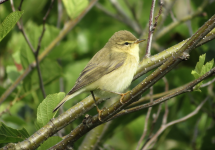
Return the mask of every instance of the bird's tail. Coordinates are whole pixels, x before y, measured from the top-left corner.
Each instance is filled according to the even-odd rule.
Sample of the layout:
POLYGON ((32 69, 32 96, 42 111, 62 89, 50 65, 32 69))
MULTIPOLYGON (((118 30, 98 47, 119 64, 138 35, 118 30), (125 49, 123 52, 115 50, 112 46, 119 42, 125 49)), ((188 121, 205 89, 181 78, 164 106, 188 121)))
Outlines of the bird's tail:
POLYGON ((82 90, 77 91, 74 93, 70 95, 67 94, 61 102, 53 109, 53 113, 59 109, 65 102, 71 99, 81 93, 84 92, 84 89, 80 89, 82 90))

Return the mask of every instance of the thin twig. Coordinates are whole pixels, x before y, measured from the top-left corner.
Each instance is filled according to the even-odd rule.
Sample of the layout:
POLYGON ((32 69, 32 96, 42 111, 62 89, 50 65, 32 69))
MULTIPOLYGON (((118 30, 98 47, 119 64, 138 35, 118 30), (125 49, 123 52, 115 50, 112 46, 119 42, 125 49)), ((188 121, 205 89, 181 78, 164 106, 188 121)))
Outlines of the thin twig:
MULTIPOLYGON (((165 125, 167 121, 168 113, 169 113, 167 101, 165 101, 165 111, 162 122, 162 125, 165 125)), ((167 79, 164 77, 163 79, 165 83, 165 91, 166 93, 169 89, 169 85, 167 79)))
MULTIPOLYGON (((141 143, 145 137, 147 132, 148 123, 152 108, 151 106, 150 109, 149 107, 147 113, 144 124, 144 129, 141 137, 138 142, 138 144, 136 148, 136 150, 138 150, 140 146, 141 143)), ((150 102, 153 102, 153 96, 152 98, 153 92, 153 87, 154 86, 150 87, 150 102)))
POLYGON ((0 0, 0 4, 4 3, 5 2, 9 0, 0 0))
POLYGON ((34 53, 35 58, 36 62, 36 64, 39 80, 40 86, 43 96, 44 99, 46 96, 46 95, 45 91, 42 77, 40 68, 39 63, 38 54, 39 56, 39 51, 41 47, 41 42, 45 32, 46 28, 45 29, 46 20, 53 6, 54 0, 52 0, 50 6, 45 15, 43 18, 43 29, 40 37, 39 38, 38 45, 36 51, 34 53))
POLYGON ((24 0, 21 0, 20 4, 18 8, 19 11, 21 11, 22 4, 24 0))
POLYGON ((212 80, 207 82, 208 83, 205 83, 200 86, 201 88, 204 87, 205 87, 213 83, 214 81, 215 83, 215 78, 213 79, 212 80))
POLYGON ((161 127, 158 131, 148 142, 144 147, 143 150, 149 149, 148 148, 152 143, 153 141, 157 139, 160 134, 166 129, 171 126, 178 123, 183 122, 197 114, 207 100, 208 98, 208 97, 203 101, 202 101, 198 107, 192 112, 186 116, 180 119, 176 120, 173 121, 168 123, 168 124, 161 126, 161 127))
POLYGON ((60 28, 60 24, 62 17, 62 13, 63 9, 62 4, 62 0, 58 0, 58 6, 57 4, 58 11, 58 15, 57 24, 57 28, 60 28))
MULTIPOLYGON (((18 20, 17 25, 19 29, 22 33, 26 41, 33 53, 35 52, 35 50, 32 45, 24 30, 21 21, 20 23, 18 20)), ((16 11, 14 5, 13 0, 10 0, 11 6, 14 13, 16 11)), ((19 7, 21 10, 21 8, 22 4, 21 6, 22 2, 22 0, 19 7)))
POLYGON ((153 27, 154 27, 153 24, 153 20, 154 12, 155 4, 156 0, 152 0, 151 11, 150 12, 149 23, 148 36, 147 47, 145 55, 145 57, 149 57, 151 55, 151 51, 150 53, 151 49, 152 39, 154 30, 153 27))
MULTIPOLYGON (((148 136, 148 138, 143 145, 141 149, 142 149, 151 138, 153 134, 154 127, 160 114, 160 112, 162 108, 162 103, 160 103, 158 107, 157 113, 155 114, 154 119, 151 126, 150 132, 148 136)), ((162 78, 165 84, 165 92, 168 92, 169 88, 168 79, 167 81, 166 77, 164 77, 162 78)), ((165 103, 165 109, 166 107, 167 101, 163 103, 165 103)), ((166 108, 165 111, 166 113, 166 108)))
POLYGON ((153 18, 154 14, 155 2, 157 0, 153 0, 152 3, 150 14, 149 23, 148 39, 147 43, 147 47, 145 57, 149 57, 151 54, 151 49, 153 34, 155 30, 156 26, 157 28, 158 19, 162 12, 163 2, 160 0, 160 6, 158 15, 155 17, 155 22, 153 25, 153 18))
POLYGON ((194 149, 192 150, 197 150, 196 144, 196 140, 198 136, 199 131, 198 130, 198 126, 200 122, 202 116, 200 116, 200 119, 199 117, 196 123, 194 128, 193 135, 191 142, 191 147, 194 149))

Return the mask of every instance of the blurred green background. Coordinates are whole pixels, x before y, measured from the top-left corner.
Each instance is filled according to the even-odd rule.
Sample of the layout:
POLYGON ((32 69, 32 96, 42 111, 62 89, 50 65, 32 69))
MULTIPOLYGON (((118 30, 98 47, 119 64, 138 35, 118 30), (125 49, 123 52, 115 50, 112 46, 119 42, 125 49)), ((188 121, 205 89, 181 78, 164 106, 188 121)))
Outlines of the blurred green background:
MULTIPOLYGON (((54 48, 40 64, 41 72, 45 89, 46 95, 57 93, 62 91, 67 93, 73 86, 80 73, 87 63, 95 53, 103 47, 108 40, 116 31, 123 30, 127 30, 133 33, 136 37, 147 38, 147 26, 151 5, 151 1, 147 0, 126 0, 128 1, 118 0, 117 2, 130 19, 137 22, 142 32, 138 33, 130 26, 124 22, 111 16, 106 14, 99 6, 94 6, 84 17, 54 48), (133 8, 136 18, 133 15, 129 5, 133 8)), ((167 128, 158 138, 154 145, 153 149, 160 150, 210 150, 215 149, 215 128, 214 124, 215 116, 215 102, 214 83, 209 86, 202 89, 202 92, 194 92, 183 94, 168 101, 169 114, 168 117, 168 122, 181 118, 194 110, 198 104, 208 96, 209 98, 204 107, 197 115, 186 121, 167 128)), ((215 14, 215 2, 203 0, 175 0, 165 0, 165 4, 173 3, 173 5, 165 16, 160 16, 161 20, 166 17, 163 23, 159 20, 158 27, 158 31, 155 31, 152 52, 153 55, 178 43, 183 40, 188 38, 200 28, 211 16, 215 14), (182 22, 177 26, 169 31, 159 39, 155 39, 157 34, 175 20, 179 20, 191 14, 195 13, 204 2, 208 2, 203 9, 201 13, 190 20, 186 22, 182 22)), ((34 69, 18 86, 0 106, 0 121, 11 127, 16 129, 25 128, 30 135, 37 131, 35 124, 35 120, 38 106, 43 99, 36 69, 34 69), (19 99, 6 111, 7 108, 15 98, 19 99)), ((22 34, 16 25, 11 32, 0 42, 0 95, 2 95, 7 89, 23 72, 35 59, 22 34)), ((101 141, 99 147, 104 149, 125 150, 135 149, 143 131, 147 110, 143 110, 135 113, 129 114, 113 121, 101 141)), ((43 38, 41 44, 40 54, 60 33, 66 22, 77 17, 88 4, 88 0, 82 0, 75 8, 63 4, 67 3, 60 0, 56 0, 46 22, 46 30, 43 38), (74 10, 72 14, 67 10, 74 10)), ((22 7, 24 11, 22 18, 24 29, 34 48, 36 49, 42 29, 43 18, 50 5, 50 1, 46 0, 24 0, 22 7)), ((195 79, 190 73, 195 67, 200 55, 206 53, 206 62, 211 60, 215 55, 215 42, 212 41, 192 51, 189 60, 180 64, 166 76, 170 89, 181 86, 195 79)), ((0 5, 0 23, 12 12, 9 0, 0 5)), ((99 0, 99 4, 111 13, 120 16, 115 8, 110 1, 104 0, 99 0)), ((66 110, 76 103, 86 97, 90 93, 86 93, 78 96, 64 106, 64 110, 66 110)), ((164 112, 164 105, 162 105, 162 110, 152 132, 154 135, 161 125, 164 112)), ((165 85, 162 80, 156 83, 154 87, 154 94, 164 92, 165 85)), ((66 135, 80 123, 83 119, 83 117, 66 127, 63 134, 66 135)), ((149 121, 147 136, 148 136, 152 125, 153 115, 157 113, 158 106, 154 106, 149 121)), ((21 0, 14 0, 14 5, 17 10, 21 0)), ((141 57, 144 57, 145 45, 141 45, 141 57)), ((82 137, 74 146, 76 150, 84 138, 82 137)), ((141 81, 145 76, 132 83, 131 88, 141 81)), ((156 2, 155 15, 157 15, 159 8, 158 2, 156 2)), ((89 114, 97 114, 94 108, 89 114)), ((164 5, 163 12, 167 11, 164 5)), ((0 147, 6 144, 1 142, 0 147)), ((147 91, 143 96, 149 93, 147 91)))

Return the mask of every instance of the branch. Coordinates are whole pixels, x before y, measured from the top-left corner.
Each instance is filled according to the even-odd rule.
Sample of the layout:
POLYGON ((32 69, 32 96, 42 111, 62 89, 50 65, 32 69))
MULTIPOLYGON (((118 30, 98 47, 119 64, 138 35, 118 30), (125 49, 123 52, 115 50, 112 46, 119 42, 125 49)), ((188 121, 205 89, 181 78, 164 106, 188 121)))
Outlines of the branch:
MULTIPOLYGON (((152 56, 148 58, 144 57, 144 58, 139 64, 138 69, 133 79, 133 81, 135 80, 144 74, 159 66, 164 63, 167 59, 167 58, 171 56, 175 53, 179 53, 178 52, 180 49, 189 39, 187 39, 161 52, 156 55, 152 56)), ((214 29, 209 33, 196 45, 195 44, 195 48, 200 46, 206 42, 208 42, 214 39, 215 39, 215 29, 214 29)))
POLYGON ((153 27, 154 29, 153 20, 155 4, 156 0, 152 0, 152 2, 150 14, 149 23, 148 36, 147 47, 145 57, 149 57, 151 55, 150 50, 151 52, 151 47, 152 39, 154 30, 153 27))
POLYGON ((43 98, 47 97, 46 96, 44 86, 42 77, 40 68, 39 63, 38 56, 41 45, 41 42, 45 32, 45 28, 46 20, 49 14, 51 9, 52 9, 54 1, 55 0, 52 0, 51 3, 51 4, 45 15, 45 17, 43 19, 43 28, 40 38, 39 36, 39 40, 37 48, 35 52, 34 51, 34 56, 36 61, 36 65, 39 78, 40 86, 41 92, 42 90, 43 98))
MULTIPOLYGON (((136 148, 136 150, 138 150, 140 146, 141 143, 145 137, 147 132, 148 122, 149 118, 151 113, 152 107, 148 108, 148 109, 145 120, 144 124, 144 128, 141 138, 139 139, 138 144, 136 148)), ((150 102, 153 102, 153 96, 152 98, 153 92, 153 85, 150 89, 150 95, 151 99, 150 97, 150 102)))
POLYGON ((205 79, 215 74, 215 67, 213 68, 208 72, 202 76, 188 84, 184 87, 179 90, 176 91, 171 93, 156 100, 152 102, 148 103, 138 106, 128 109, 123 110, 108 120, 112 120, 121 116, 129 113, 134 112, 147 108, 152 107, 156 105, 164 102, 174 97, 184 93, 193 91, 193 87, 205 79))

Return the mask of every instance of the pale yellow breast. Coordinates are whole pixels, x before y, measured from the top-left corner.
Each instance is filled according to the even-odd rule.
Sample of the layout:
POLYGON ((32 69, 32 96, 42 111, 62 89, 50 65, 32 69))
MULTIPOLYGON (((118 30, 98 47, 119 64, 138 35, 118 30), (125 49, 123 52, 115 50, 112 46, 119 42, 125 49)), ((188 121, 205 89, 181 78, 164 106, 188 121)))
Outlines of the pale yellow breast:
MULTIPOLYGON (((127 56, 127 58, 124 63, 121 67, 106 75, 105 75, 101 78, 95 82, 94 87, 90 87, 88 88, 92 88, 96 87, 100 89, 104 89, 109 91, 121 93, 130 85, 133 79, 133 77, 136 72, 138 66, 139 60, 139 49, 138 45, 131 51, 133 52, 128 54, 131 54, 127 56)), ((99 97, 98 93, 105 95, 104 94, 104 92, 95 91, 99 97)), ((106 96, 102 96, 104 97, 106 96)))

